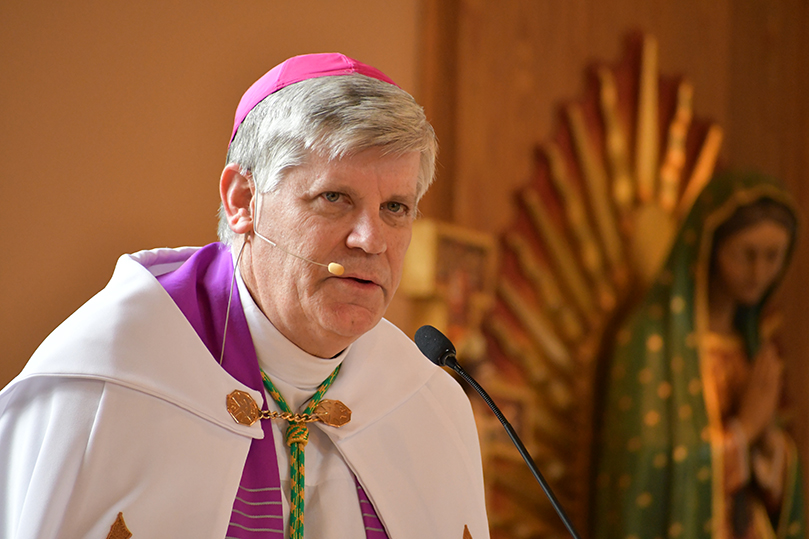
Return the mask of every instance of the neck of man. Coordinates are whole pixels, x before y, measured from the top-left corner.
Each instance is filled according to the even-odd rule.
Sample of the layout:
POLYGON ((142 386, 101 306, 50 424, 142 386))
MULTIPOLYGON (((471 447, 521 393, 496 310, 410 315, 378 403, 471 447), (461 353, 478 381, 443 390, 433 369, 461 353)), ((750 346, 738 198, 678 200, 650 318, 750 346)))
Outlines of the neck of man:
POLYGON ((354 339, 350 339, 339 335, 318 335, 315 331, 302 335, 293 334, 289 329, 289 325, 283 323, 272 305, 264 305, 258 292, 258 280, 255 274, 255 267, 252 248, 252 241, 242 241, 234 242, 233 251, 238 260, 238 270, 245 285, 252 299, 268 320, 285 338, 310 355, 322 358, 333 358, 338 355, 352 343, 354 339))

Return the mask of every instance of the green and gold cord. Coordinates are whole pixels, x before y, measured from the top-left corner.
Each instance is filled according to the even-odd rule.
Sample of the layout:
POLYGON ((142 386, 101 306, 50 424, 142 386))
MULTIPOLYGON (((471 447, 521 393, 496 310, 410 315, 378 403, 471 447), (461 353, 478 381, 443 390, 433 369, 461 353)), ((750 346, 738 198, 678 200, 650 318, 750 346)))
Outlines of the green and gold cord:
MULTIPOLYGON (((306 423, 302 422, 289 421, 285 436, 285 442, 290 448, 291 483, 290 524, 290 539, 303 539, 304 535, 304 449, 308 441, 309 431, 306 423)), ((335 379, 342 365, 338 365, 328 378, 321 383, 302 415, 312 414, 335 379)), ((262 369, 262 377, 264 385, 267 391, 282 411, 291 414, 293 413, 280 393, 275 387, 269 377, 262 369)))

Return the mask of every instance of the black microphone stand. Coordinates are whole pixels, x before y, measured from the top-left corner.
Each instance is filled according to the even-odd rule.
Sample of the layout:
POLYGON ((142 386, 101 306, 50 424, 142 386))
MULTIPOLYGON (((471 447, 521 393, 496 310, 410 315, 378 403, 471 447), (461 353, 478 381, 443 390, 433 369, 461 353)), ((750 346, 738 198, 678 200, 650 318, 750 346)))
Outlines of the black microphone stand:
POLYGON ((535 463, 530 454, 521 441, 516 432, 491 398, 477 381, 462 368, 453 354, 444 359, 444 364, 452 369, 477 391, 504 427, 507 433, 545 493, 559 516, 574 539, 581 539, 556 497, 535 463))
POLYGON ((580 537, 557 499, 536 465, 530 454, 521 441, 516 432, 491 398, 477 381, 463 369, 457 361, 455 347, 449 339, 434 327, 427 325, 418 329, 415 335, 415 342, 424 355, 437 365, 450 367, 473 388, 474 388, 487 404, 501 423, 512 441, 550 501, 559 516, 574 539, 580 539, 580 537))

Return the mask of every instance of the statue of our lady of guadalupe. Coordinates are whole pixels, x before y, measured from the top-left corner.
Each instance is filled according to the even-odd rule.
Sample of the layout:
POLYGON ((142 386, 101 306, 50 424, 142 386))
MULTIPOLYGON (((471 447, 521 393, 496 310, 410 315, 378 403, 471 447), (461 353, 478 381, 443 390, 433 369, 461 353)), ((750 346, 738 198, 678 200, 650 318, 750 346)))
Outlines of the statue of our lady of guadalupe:
POLYGON ((789 197, 776 182, 756 174, 725 174, 712 179, 697 199, 677 235, 663 269, 637 309, 617 335, 605 396, 598 449, 593 537, 607 539, 710 539, 804 537, 802 487, 795 446, 779 420, 783 373, 782 360, 772 338, 776 324, 766 315, 765 304, 782 278, 795 243, 797 214, 789 197))

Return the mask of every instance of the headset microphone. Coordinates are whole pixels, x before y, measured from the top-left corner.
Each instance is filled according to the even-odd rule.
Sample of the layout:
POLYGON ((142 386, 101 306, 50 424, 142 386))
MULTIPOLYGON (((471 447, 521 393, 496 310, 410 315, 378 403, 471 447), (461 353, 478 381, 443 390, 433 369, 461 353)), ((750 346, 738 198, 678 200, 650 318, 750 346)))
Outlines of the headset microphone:
POLYGON ((327 264, 320 263, 288 251, 281 247, 271 240, 265 237, 254 228, 254 232, 257 236, 276 248, 289 255, 318 266, 326 268, 332 274, 338 276, 342 275, 345 271, 343 266, 340 264, 335 262, 331 262, 327 264))
POLYGON ((255 224, 252 231, 260 238, 276 248, 289 255, 318 266, 326 268, 328 272, 336 276, 340 276, 344 274, 345 270, 341 264, 335 262, 331 262, 327 264, 316 262, 307 258, 291 252, 281 247, 274 242, 258 232, 258 227, 259 213, 257 210, 254 215, 256 215, 255 224))

